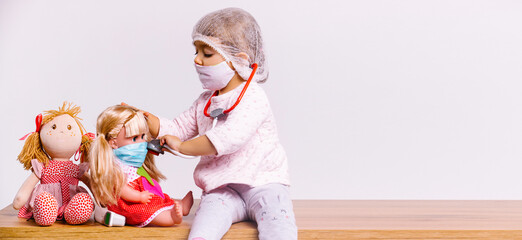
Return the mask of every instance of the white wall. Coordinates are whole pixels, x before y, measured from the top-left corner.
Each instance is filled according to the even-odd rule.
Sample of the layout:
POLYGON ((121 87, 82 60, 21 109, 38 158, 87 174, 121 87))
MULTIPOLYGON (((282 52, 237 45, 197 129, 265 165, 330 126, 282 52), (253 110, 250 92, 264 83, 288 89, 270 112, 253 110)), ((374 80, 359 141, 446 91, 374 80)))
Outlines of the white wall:
MULTIPOLYGON (((288 153, 291 168, 292 196, 296 199, 521 199, 522 192, 522 98, 522 3, 518 1, 213 1, 69 1, 65 0, 45 1, 0 0, 0 93, 2 135, 0 146, 3 156, 0 180, 3 192, 0 196, 0 207, 7 206, 28 174, 16 160, 24 142, 16 140, 34 129, 34 116, 45 110, 57 108, 65 99, 81 106, 84 125, 90 131, 95 131, 95 118, 106 107, 124 101, 159 115, 172 118, 189 106, 202 90, 192 63, 194 50, 191 44, 191 29, 198 19, 208 12, 230 6, 240 7, 252 13, 262 27, 271 71, 269 80, 264 86, 271 100, 279 127, 280 138, 288 153)), ((158 159, 158 165, 169 178, 163 185, 165 192, 180 198, 187 190, 194 190, 198 198, 201 193, 191 180, 195 161, 165 156, 158 159)))

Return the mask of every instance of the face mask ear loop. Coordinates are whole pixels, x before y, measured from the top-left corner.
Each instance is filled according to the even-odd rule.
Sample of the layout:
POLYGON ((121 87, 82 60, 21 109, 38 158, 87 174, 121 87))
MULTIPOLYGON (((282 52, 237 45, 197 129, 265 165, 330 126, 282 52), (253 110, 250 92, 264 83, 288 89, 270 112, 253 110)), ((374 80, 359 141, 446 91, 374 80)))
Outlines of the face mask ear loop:
MULTIPOLYGON (((257 72, 258 65, 257 63, 253 63, 251 66, 253 69, 251 73, 251 74, 238 98, 233 106, 228 109, 223 111, 223 114, 226 114, 230 112, 238 105, 242 98, 255 74, 256 70, 257 72)), ((211 103, 211 99, 218 94, 218 91, 216 91, 209 99, 204 109, 204 115, 208 117, 211 117, 209 113, 208 114, 208 109, 211 103)))

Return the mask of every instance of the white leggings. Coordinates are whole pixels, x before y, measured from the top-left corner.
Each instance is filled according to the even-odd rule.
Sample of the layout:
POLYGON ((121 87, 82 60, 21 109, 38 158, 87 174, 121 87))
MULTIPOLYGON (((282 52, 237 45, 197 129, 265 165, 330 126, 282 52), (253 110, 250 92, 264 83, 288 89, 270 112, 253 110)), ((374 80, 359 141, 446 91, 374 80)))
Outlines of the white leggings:
POLYGON ((297 239, 297 228, 291 199, 289 197, 288 186, 276 183, 255 187, 239 184, 230 184, 225 186, 203 194, 202 199, 196 214, 189 236, 189 240, 208 240, 221 239, 233 223, 247 220, 251 220, 257 222, 259 235, 259 239, 297 239))

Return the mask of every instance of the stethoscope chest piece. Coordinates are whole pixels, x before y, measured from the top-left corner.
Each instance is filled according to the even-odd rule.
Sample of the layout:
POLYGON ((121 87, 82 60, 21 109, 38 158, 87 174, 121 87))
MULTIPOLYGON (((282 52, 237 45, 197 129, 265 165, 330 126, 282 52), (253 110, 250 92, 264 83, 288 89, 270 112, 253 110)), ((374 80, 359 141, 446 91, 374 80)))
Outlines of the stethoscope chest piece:
POLYGON ((209 114, 210 116, 213 120, 212 124, 212 128, 214 128, 216 126, 218 119, 223 117, 225 116, 224 109, 220 108, 214 110, 209 114))
POLYGON ((212 111, 211 110, 210 117, 214 119, 219 118, 223 116, 224 116, 224 109, 220 108, 216 109, 212 111))
POLYGON ((211 95, 205 107, 204 108, 204 115, 213 119, 212 129, 216 126, 218 118, 222 118, 223 117, 234 109, 239 103, 240 102, 254 75, 257 70, 258 65, 254 62, 251 66, 253 69, 246 83, 236 101, 229 109, 225 110, 221 108, 220 108, 213 110, 209 115, 208 110, 210 106, 212 97, 217 96, 219 92, 216 90, 212 96, 211 95))

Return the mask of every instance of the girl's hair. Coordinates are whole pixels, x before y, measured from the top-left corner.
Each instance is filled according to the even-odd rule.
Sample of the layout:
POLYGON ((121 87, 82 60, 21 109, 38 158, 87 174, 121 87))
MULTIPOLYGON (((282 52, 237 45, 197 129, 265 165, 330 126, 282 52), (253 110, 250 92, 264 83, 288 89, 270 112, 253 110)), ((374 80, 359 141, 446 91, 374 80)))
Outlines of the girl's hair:
POLYGON ((258 63, 258 68, 252 80, 262 83, 266 81, 268 77, 268 69, 266 61, 260 27, 252 15, 240 8, 226 8, 209 13, 201 18, 194 27, 192 35, 193 41, 201 41, 213 48, 224 57, 227 62, 231 62, 239 75, 246 80, 252 72, 251 64, 258 63), (242 52, 248 55, 248 60, 241 58, 238 54, 242 52))
MULTIPOLYGON (((71 103, 64 102, 61 107, 57 110, 49 110, 44 112, 43 118, 40 124, 41 125, 36 128, 39 129, 46 124, 51 121, 56 117, 67 114, 75 120, 79 127, 81 132, 82 138, 81 145, 79 146, 82 158, 83 159, 88 155, 88 151, 90 147, 91 139, 85 134, 85 129, 79 120, 83 120, 76 116, 81 112, 81 108, 71 103)), ((31 160, 36 159, 45 165, 46 167, 49 162, 50 158, 44 149, 41 143, 40 136, 40 132, 34 132, 29 135, 26 140, 23 148, 21 152, 18 156, 18 160, 23 164, 25 169, 27 170, 31 168, 31 160)))
MULTIPOLYGON (((121 189, 126 185, 126 176, 120 167, 114 155, 113 150, 109 144, 109 140, 116 138, 122 128, 125 127, 127 137, 144 134, 146 135, 145 140, 149 141, 151 138, 146 120, 142 113, 131 107, 122 105, 116 105, 108 108, 99 115, 97 120, 96 131, 97 136, 92 144, 89 157, 91 182, 91 190, 96 200, 100 205, 104 206, 116 204, 119 197, 121 189)), ((165 179, 165 176, 161 174, 155 165, 154 156, 149 153, 146 157, 143 167, 149 174, 154 179, 159 182, 160 179, 165 179)))

